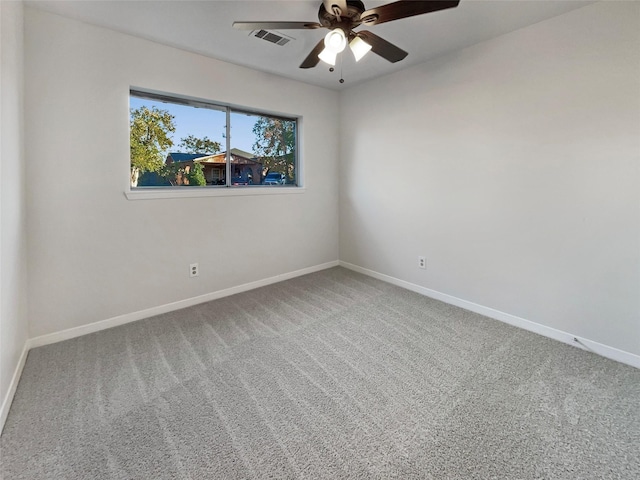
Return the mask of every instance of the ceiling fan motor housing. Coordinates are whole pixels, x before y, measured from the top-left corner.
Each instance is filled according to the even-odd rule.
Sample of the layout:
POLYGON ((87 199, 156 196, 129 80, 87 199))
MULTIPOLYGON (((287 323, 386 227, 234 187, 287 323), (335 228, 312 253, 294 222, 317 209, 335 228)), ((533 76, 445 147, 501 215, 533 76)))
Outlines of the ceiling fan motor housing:
POLYGON ((347 11, 342 11, 340 16, 337 16, 333 13, 326 10, 323 3, 320 4, 318 15, 319 23, 323 26, 330 29, 341 28, 347 34, 361 23, 360 16, 365 10, 363 2, 358 0, 347 0, 347 11))

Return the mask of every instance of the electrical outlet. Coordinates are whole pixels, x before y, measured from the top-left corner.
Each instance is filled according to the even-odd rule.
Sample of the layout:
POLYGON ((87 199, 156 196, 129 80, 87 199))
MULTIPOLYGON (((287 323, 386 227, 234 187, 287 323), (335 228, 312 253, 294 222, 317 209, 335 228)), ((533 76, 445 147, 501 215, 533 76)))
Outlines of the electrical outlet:
POLYGON ((426 269, 426 258, 423 256, 419 256, 418 259, 418 267, 422 269, 426 269))
POLYGON ((194 264, 190 264, 190 277, 195 277, 199 276, 199 267, 198 263, 192 263, 194 264))

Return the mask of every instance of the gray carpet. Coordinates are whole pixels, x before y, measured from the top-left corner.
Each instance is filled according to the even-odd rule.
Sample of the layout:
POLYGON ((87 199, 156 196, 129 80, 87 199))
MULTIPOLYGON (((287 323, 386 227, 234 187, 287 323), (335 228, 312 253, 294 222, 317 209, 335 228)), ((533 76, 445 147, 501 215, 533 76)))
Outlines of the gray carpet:
POLYGON ((640 370, 629 367, 340 268, 335 268, 168 314, 30 351, 1 440, 3 479, 205 479, 300 478, 569 479, 640 478, 640 370))

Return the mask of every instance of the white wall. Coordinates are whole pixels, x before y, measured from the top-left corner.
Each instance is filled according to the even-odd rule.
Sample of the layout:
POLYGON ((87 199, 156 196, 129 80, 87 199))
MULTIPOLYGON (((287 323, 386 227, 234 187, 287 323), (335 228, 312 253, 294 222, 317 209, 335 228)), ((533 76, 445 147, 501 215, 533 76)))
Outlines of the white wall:
POLYGON ((1 140, 0 157, 0 363, 0 430, 4 422, 12 396, 11 389, 17 385, 12 379, 18 367, 28 334, 26 303, 27 286, 26 281, 27 258, 26 253, 26 224, 25 167, 23 142, 23 6, 21 2, 1 1, 0 6, 0 62, 0 136, 1 140))
POLYGON ((640 354, 640 9, 638 2, 600 2, 343 92, 341 100, 344 140, 341 146, 340 258, 346 262, 635 354, 640 354), (427 256, 427 270, 417 269, 417 255, 427 256))
POLYGON ((28 190, 29 316, 32 337, 115 317, 336 260, 338 256, 338 188, 335 175, 338 167, 337 127, 332 120, 338 105, 338 93, 269 75, 28 8, 25 12, 25 113, 28 190), (142 87, 303 117, 301 158, 304 165, 304 194, 127 201, 129 160, 128 103, 129 86, 142 87), (188 278, 188 265, 199 262, 200 278, 188 278))

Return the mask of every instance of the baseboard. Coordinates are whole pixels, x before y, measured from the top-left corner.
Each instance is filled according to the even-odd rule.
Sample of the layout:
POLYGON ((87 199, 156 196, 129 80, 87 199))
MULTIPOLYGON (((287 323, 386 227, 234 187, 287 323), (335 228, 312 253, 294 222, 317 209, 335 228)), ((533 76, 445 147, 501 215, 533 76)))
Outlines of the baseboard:
POLYGON ((338 260, 310 267, 225 289, 199 296, 135 312, 114 317, 93 323, 32 338, 28 340, 28 348, 34 348, 59 342, 132 322, 146 318, 170 312, 254 289, 337 266, 339 266, 338 260))
POLYGON ((2 433, 17 387, 24 367, 29 349, 29 341, 27 340, 24 346, 10 383, 7 393, 3 399, 0 408, 0 434, 2 433))
POLYGON ((444 302, 529 331, 554 339, 573 346, 640 369, 640 356, 584 338, 513 315, 468 301, 387 275, 339 260, 339 265, 357 272, 444 302))

